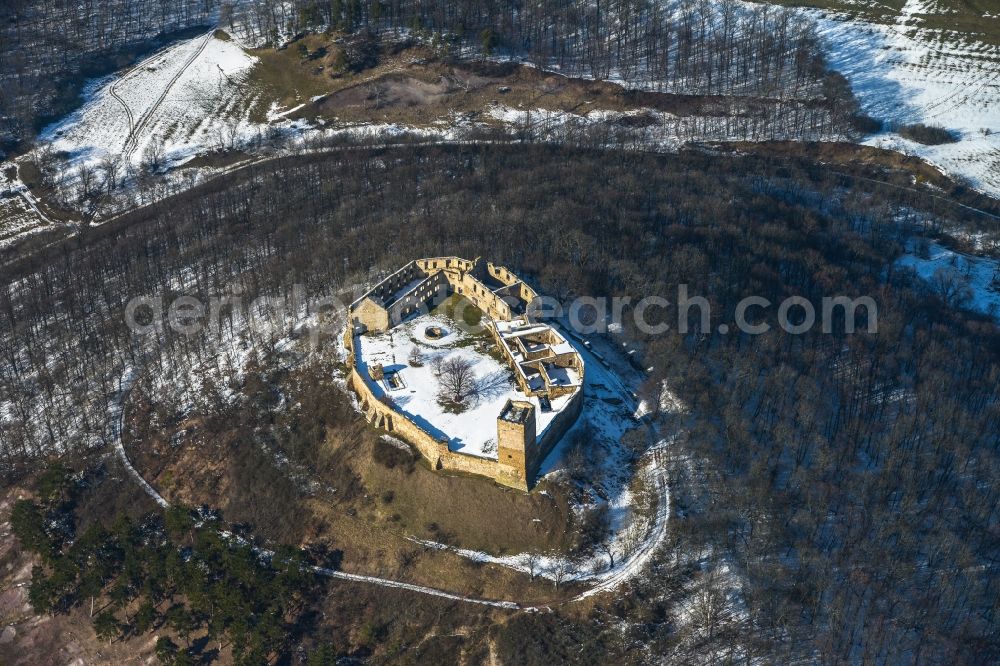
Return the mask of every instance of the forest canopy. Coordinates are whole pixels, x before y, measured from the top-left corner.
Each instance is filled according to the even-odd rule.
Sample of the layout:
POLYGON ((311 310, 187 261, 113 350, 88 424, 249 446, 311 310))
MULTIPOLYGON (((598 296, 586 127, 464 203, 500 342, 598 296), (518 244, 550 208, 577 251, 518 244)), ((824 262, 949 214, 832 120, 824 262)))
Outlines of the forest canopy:
MULTIPOLYGON (((930 660, 967 660, 998 656, 995 632, 997 484, 1000 419, 1000 334, 983 316, 955 309, 910 272, 891 268, 905 241, 921 231, 922 210, 960 225, 971 211, 839 174, 810 162, 684 152, 670 157, 545 146, 456 146, 379 149, 284 159, 253 166, 7 265, 0 297, 0 393, 12 397, 13 424, 2 433, 3 459, 11 462, 67 443, 84 449, 113 436, 102 426, 103 396, 114 396, 125 368, 142 364, 150 373, 217 355, 214 335, 137 337, 124 325, 123 309, 134 295, 188 293, 204 297, 238 288, 243 295, 288 295, 297 283, 315 295, 331 294, 408 256, 491 256, 555 296, 664 294, 681 282, 713 302, 713 328, 746 295, 757 294, 776 302, 787 296, 870 295, 879 303, 878 333, 722 335, 694 328, 687 336, 628 334, 651 371, 645 394, 654 405, 663 379, 692 407, 690 435, 676 445, 688 455, 711 461, 725 482, 711 487, 712 511, 688 510, 671 518, 678 552, 722 549, 745 577, 756 648, 773 659, 793 659, 818 650, 850 659, 849 647, 890 660, 918 652, 930 660)), ((667 625, 634 625, 635 640, 665 649, 675 640, 667 625)), ((224 326, 235 326, 247 314, 234 310, 225 314, 224 326)), ((251 332, 248 343, 267 349, 271 338, 251 332)), ((641 596, 658 594, 655 572, 641 596)))

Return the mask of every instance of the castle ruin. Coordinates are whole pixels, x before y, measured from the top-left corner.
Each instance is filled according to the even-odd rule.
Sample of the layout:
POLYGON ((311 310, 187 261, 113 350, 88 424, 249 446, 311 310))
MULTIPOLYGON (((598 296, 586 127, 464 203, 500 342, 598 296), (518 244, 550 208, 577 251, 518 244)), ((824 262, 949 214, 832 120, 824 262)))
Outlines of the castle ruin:
MULTIPOLYGON (((584 363, 578 351, 552 326, 530 320, 527 307, 538 294, 509 269, 476 259, 472 261, 453 256, 413 260, 384 279, 351 305, 345 340, 351 369, 350 386, 357 394, 367 421, 415 446, 434 469, 451 470, 489 477, 504 485, 526 491, 531 488, 541 464, 579 415, 583 401, 584 363), (429 308, 456 294, 466 299, 484 314, 482 324, 514 379, 509 392, 483 408, 497 407, 494 413, 495 447, 469 448, 444 424, 448 419, 398 405, 396 397, 404 386, 417 393, 407 382, 407 374, 416 380, 427 372, 397 363, 388 369, 366 352, 368 341, 379 334, 392 336, 400 325, 429 312, 429 308)), ((410 395, 401 400, 412 403, 410 395)), ((481 433, 485 424, 476 425, 481 433)))

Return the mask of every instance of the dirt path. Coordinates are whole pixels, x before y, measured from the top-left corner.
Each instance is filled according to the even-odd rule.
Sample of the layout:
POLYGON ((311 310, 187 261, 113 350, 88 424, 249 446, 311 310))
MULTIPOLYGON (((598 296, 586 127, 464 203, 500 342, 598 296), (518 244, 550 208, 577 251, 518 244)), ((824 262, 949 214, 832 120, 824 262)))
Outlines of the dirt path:
MULTIPOLYGON (((549 609, 554 605, 579 601, 599 593, 611 591, 639 574, 666 536, 669 516, 670 496, 665 469, 659 462, 659 453, 668 445, 664 439, 652 451, 651 471, 658 497, 656 516, 643 542, 612 570, 598 580, 594 586, 566 602, 551 605, 527 606, 511 601, 478 598, 459 595, 435 588, 389 579, 350 573, 319 567, 312 567, 315 572, 326 577, 410 591, 431 596, 474 604, 512 610, 536 611, 549 609)), ((169 504, 136 470, 129 459, 123 441, 126 406, 138 373, 130 367, 124 374, 121 381, 122 388, 118 398, 112 401, 109 411, 114 427, 115 448, 119 457, 129 474, 160 507, 169 508, 169 504)), ((609 369, 608 373, 617 384, 614 388, 626 405, 633 410, 637 408, 636 401, 630 390, 609 369)), ((655 436, 655 427, 647 422, 647 426, 655 436)), ((598 362, 592 356, 590 362, 598 362)))
POLYGON ((474 598, 454 594, 433 588, 392 580, 343 572, 314 566, 313 570, 318 574, 332 578, 378 585, 378 586, 406 590, 432 596, 468 603, 512 610, 539 610, 535 607, 524 607, 515 602, 474 598))
MULTIPOLYGON (((671 497, 668 481, 666 453, 677 435, 663 437, 650 419, 638 419, 650 436, 650 441, 656 443, 646 452, 647 459, 639 473, 645 474, 656 491, 656 511, 641 541, 621 557, 614 560, 613 566, 597 573, 591 573, 591 564, 575 565, 565 580, 592 585, 589 589, 570 599, 534 609, 549 608, 579 601, 603 592, 610 592, 640 575, 667 537, 671 497)), ((611 364, 584 343, 584 339, 572 331, 567 321, 560 321, 560 329, 573 343, 579 353, 584 357, 586 368, 598 366, 602 369, 600 375, 603 385, 618 396, 625 410, 636 416, 639 411, 639 401, 629 386, 611 364)), ((500 557, 477 551, 458 548, 443 543, 421 539, 410 536, 408 540, 423 546, 445 551, 477 563, 486 562, 529 574, 529 567, 518 559, 529 553, 500 557)), ((551 577, 552 569, 539 568, 532 575, 551 577)))
POLYGON ((134 118, 130 108, 124 100, 118 94, 116 88, 118 84, 123 82, 125 79, 124 77, 112 84, 109 88, 109 92, 112 97, 121 104, 127 116, 128 120, 129 128, 124 145, 127 146, 133 135, 134 127, 134 118))
POLYGON ((114 430, 113 434, 116 451, 127 472, 160 507, 168 508, 169 504, 136 470, 129 459, 123 441, 126 407, 137 377, 138 373, 134 368, 128 368, 120 380, 121 389, 118 396, 111 402, 109 409, 110 420, 114 430))
POLYGON ((183 66, 174 74, 154 103, 140 119, 131 132, 131 148, 126 142, 126 149, 124 156, 126 163, 130 165, 133 156, 138 147, 138 137, 148 124, 173 87, 179 79, 204 51, 213 38, 216 28, 213 27, 206 35, 199 47, 185 62, 183 66))
POLYGON ((163 51, 157 51, 152 55, 137 63, 111 84, 109 88, 109 92, 112 97, 121 104, 127 116, 129 128, 123 147, 123 152, 129 144, 133 136, 135 125, 134 116, 130 108, 123 98, 117 93, 117 86, 125 82, 136 72, 163 55, 163 51))
MULTIPOLYGON (((275 155, 253 156, 210 173, 199 185, 205 185, 223 177, 251 168, 286 159, 290 156, 317 155, 332 155, 342 153, 442 146, 514 146, 535 143, 515 138, 507 139, 443 139, 331 146, 275 155)), ((847 173, 827 165, 832 173, 844 178, 886 186, 932 198, 943 203, 976 213, 1000 221, 1000 216, 984 210, 926 190, 859 175, 847 173)), ((66 234, 35 248, 36 252, 45 250, 76 236, 81 225, 88 226, 80 219, 55 223, 39 212, 40 217, 54 226, 69 229, 66 234)), ((720 148, 727 154, 737 154, 739 150, 728 146, 727 142, 692 142, 688 148, 706 150, 715 155, 720 148)), ((95 224, 107 224, 134 214, 142 209, 157 205, 159 201, 100 218, 95 224)), ((630 149, 624 152, 662 156, 677 153, 671 150, 630 149)), ((17 255, 1 263, 5 268, 21 260, 17 255)), ((614 146, 595 147, 595 149, 610 152, 625 150, 614 146)), ((922 164, 931 166, 936 172, 947 177, 939 168, 921 159, 922 164)), ((37 208, 31 201, 31 208, 37 208)))

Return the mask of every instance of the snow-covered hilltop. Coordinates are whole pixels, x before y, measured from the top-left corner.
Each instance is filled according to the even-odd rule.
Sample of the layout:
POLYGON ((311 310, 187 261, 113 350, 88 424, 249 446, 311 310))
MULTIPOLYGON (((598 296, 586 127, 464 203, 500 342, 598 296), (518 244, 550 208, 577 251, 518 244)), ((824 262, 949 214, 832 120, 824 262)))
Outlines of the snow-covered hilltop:
POLYGON ((961 33, 921 27, 917 14, 934 13, 934 5, 923 0, 908 0, 894 24, 878 24, 812 10, 803 10, 815 17, 826 44, 830 65, 848 78, 864 112, 885 123, 884 131, 867 138, 864 143, 921 157, 950 175, 994 197, 1000 197, 1000 47, 978 42, 961 33), (917 123, 942 127, 953 133, 958 141, 939 145, 924 145, 905 138, 896 131, 898 127, 917 123))
POLYGON ((136 166, 145 158, 176 164, 196 154, 233 141, 253 131, 247 117, 251 93, 246 84, 246 78, 257 59, 236 42, 213 30, 206 35, 178 42, 119 74, 92 82, 86 91, 87 101, 81 109, 43 131, 41 141, 56 151, 70 153, 70 166, 97 165, 105 159, 119 159, 123 170, 136 166))

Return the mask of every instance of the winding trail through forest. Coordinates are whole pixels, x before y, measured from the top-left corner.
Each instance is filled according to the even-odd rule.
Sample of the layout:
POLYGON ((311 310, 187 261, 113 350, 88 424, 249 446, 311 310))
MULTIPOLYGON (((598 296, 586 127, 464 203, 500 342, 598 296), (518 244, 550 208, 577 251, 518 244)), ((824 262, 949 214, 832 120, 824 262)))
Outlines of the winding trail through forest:
POLYGON ((115 448, 122 463, 128 473, 161 508, 169 508, 169 504, 138 472, 131 463, 124 446, 123 436, 127 403, 135 384, 138 373, 134 368, 128 368, 120 381, 121 390, 117 398, 113 400, 110 406, 111 418, 115 448))
POLYGON ((578 601, 602 592, 609 592, 637 576, 649 561, 666 538, 669 518, 670 494, 665 468, 659 458, 666 442, 661 442, 651 453, 654 458, 651 469, 653 479, 657 492, 657 511, 652 527, 644 540, 628 556, 620 566, 616 567, 591 588, 570 600, 578 601))

